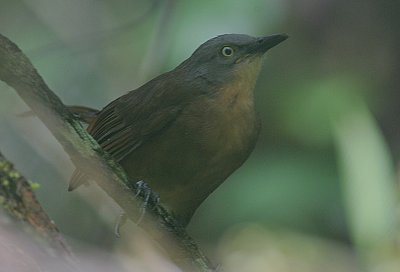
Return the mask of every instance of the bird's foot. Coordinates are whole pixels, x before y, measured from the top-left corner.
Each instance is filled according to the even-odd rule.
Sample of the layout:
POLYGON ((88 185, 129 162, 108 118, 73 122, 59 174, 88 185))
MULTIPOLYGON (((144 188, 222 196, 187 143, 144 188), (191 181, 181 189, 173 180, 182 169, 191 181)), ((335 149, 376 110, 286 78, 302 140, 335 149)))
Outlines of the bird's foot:
MULTIPOLYGON (((146 212, 149 206, 153 207, 159 203, 160 199, 159 195, 152 190, 145 181, 138 181, 136 184, 136 193, 135 197, 139 197, 142 199, 142 203, 140 209, 141 210, 139 218, 136 222, 137 225, 139 225, 143 219, 146 212)), ((121 237, 120 231, 121 227, 125 224, 128 218, 126 214, 127 213, 121 213, 117 220, 117 221, 114 228, 114 232, 117 238, 121 237)))
POLYGON ((136 197, 141 197, 143 201, 140 208, 141 209, 141 213, 139 218, 136 223, 138 226, 143 219, 147 209, 148 209, 149 205, 153 207, 159 203, 160 199, 159 195, 151 189, 147 183, 141 180, 136 183, 136 188, 137 192, 136 193, 136 197))

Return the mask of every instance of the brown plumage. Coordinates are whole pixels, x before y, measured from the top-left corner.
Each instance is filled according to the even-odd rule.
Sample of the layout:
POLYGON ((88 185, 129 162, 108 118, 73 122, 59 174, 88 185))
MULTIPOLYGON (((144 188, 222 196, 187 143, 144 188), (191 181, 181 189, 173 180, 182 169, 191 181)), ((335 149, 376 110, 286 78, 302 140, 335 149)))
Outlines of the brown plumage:
MULTIPOLYGON (((260 124, 254 109, 253 89, 261 66, 263 53, 275 45, 286 39, 286 35, 275 35, 263 38, 254 38, 246 35, 230 34, 217 37, 208 41, 197 49, 190 58, 173 70, 157 77, 136 90, 132 91, 110 103, 93 118, 89 120, 88 132, 96 139, 103 149, 112 155, 123 166, 130 178, 137 181, 142 180, 148 183, 153 190, 159 193, 161 202, 168 206, 177 216, 186 225, 197 208, 206 197, 246 160, 254 147, 260 130, 260 124)), ((77 170, 72 177, 69 189, 74 189, 89 178, 77 170)))

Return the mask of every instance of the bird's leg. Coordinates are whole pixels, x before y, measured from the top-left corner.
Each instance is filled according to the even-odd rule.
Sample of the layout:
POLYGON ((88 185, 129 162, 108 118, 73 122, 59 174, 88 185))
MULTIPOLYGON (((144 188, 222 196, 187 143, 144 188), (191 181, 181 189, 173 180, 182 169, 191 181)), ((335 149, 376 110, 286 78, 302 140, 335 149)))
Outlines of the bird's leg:
POLYGON ((137 189, 136 197, 137 196, 141 196, 141 194, 143 198, 143 202, 141 206, 141 215, 136 223, 138 226, 143 219, 143 218, 149 205, 153 206, 159 203, 160 199, 159 195, 152 190, 148 185, 147 183, 142 180, 141 180, 136 183, 137 189))
MULTIPOLYGON (((149 205, 153 206, 159 203, 160 198, 158 194, 153 191, 148 185, 147 183, 141 180, 136 183, 136 189, 137 191, 135 197, 139 197, 140 195, 143 199, 143 203, 141 205, 140 209, 141 211, 140 216, 136 223, 138 226, 143 219, 147 209, 149 205)), ((121 227, 125 224, 127 220, 127 216, 126 213, 121 213, 117 220, 117 221, 114 228, 114 232, 117 238, 121 238, 120 231, 121 227)))

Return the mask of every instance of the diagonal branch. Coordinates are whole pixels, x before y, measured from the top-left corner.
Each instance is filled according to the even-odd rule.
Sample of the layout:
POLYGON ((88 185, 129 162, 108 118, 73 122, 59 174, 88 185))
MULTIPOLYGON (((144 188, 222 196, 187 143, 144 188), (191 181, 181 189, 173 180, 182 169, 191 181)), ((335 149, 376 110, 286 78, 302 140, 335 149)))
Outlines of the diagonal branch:
POLYGON ((51 246, 63 255, 70 258, 71 254, 70 249, 61 236, 57 227, 44 210, 36 198, 31 185, 13 166, 0 152, 0 205, 11 215, 15 218, 25 221, 31 226, 42 236, 49 242, 51 246))
MULTIPOLYGON (((16 45, 7 38, 0 34, 0 79, 12 87, 25 102, 43 122, 68 154, 75 166, 85 166, 87 173, 93 176, 98 185, 123 209, 129 219, 136 221, 140 216, 140 211, 137 204, 144 200, 136 197, 137 189, 135 184, 130 183, 127 176, 121 166, 112 159, 85 130, 81 124, 62 102, 50 89, 25 55, 16 45)), ((191 266, 199 271, 213 271, 211 264, 182 226, 167 211, 161 204, 151 202, 148 210, 152 210, 153 218, 156 224, 149 224, 150 228, 145 229, 167 250, 172 246, 163 239, 167 234, 172 236, 176 242, 176 246, 179 250, 178 256, 173 256, 175 261, 186 268, 191 266)))

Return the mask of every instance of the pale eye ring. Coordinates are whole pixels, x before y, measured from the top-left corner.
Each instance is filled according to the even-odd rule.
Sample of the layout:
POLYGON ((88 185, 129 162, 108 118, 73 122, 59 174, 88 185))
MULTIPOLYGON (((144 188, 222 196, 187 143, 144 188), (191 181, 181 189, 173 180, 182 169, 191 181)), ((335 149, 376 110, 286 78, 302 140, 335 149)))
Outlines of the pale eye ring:
POLYGON ((228 46, 224 46, 221 51, 222 55, 226 57, 231 57, 233 55, 234 51, 232 47, 228 46))

